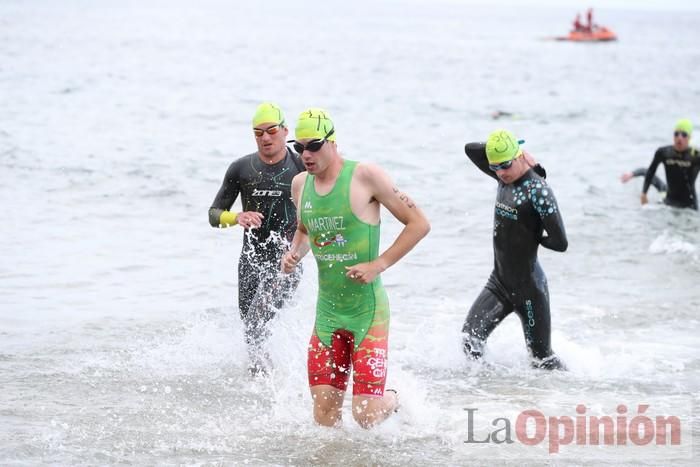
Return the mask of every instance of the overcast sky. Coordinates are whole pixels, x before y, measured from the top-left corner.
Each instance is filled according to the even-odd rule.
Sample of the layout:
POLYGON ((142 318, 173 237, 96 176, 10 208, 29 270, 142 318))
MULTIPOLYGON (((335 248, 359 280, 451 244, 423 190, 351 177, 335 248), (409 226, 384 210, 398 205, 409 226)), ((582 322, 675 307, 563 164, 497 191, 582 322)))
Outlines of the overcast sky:
POLYGON ((563 8, 570 8, 573 10, 586 10, 588 7, 599 8, 631 9, 636 10, 677 10, 700 11, 700 0, 450 0, 461 3, 471 3, 483 5, 495 4, 502 5, 518 5, 525 6, 529 5, 538 6, 549 6, 563 8))

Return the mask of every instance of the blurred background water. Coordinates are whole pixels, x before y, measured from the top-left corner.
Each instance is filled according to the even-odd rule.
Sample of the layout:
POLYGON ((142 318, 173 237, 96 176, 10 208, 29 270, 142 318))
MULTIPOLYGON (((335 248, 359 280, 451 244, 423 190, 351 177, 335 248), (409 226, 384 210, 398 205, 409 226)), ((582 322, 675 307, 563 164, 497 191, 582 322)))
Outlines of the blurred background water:
MULTIPOLYGON (((0 459, 4 465, 63 464, 390 464, 549 463, 564 459, 519 444, 483 447, 467 444, 467 406, 503 417, 500 407, 555 405, 561 414, 573 414, 571 400, 612 410, 620 402, 685 400, 673 410, 693 421, 692 436, 696 442, 699 431, 690 406, 697 407, 700 384, 699 213, 639 203, 640 179, 624 185, 617 180, 621 172, 649 164, 657 146, 670 144, 676 118, 700 119, 698 11, 597 8, 595 20, 614 29, 622 40, 606 44, 560 43, 547 39, 567 32, 577 9, 570 6, 481 6, 457 1, 236 3, 221 0, 152 2, 7 0, 0 3, 0 201, 5 209, 0 228, 0 459), (364 432, 348 419, 339 432, 313 426, 306 378, 305 351, 314 318, 315 266, 310 260, 296 300, 273 322, 271 345, 276 370, 268 379, 249 380, 236 299, 236 266, 241 246, 241 229, 215 230, 208 226, 207 210, 231 161, 255 149, 249 121, 256 105, 265 99, 281 104, 290 122, 309 105, 328 108, 336 122, 339 147, 347 158, 380 163, 429 215, 433 231, 409 256, 383 275, 393 309, 388 386, 400 389, 403 411, 376 430, 364 432), (563 255, 541 249, 540 259, 550 281, 554 347, 572 371, 550 374, 529 368, 518 319, 510 316, 491 336, 485 365, 467 364, 460 348, 461 323, 492 269, 491 237, 495 183, 476 170, 463 155, 464 142, 479 140, 501 125, 527 140, 525 147, 546 167, 566 223, 571 248, 563 255), (491 113, 501 110, 515 115, 495 121, 491 113)), ((610 452, 588 450, 574 461, 595 466, 608 461, 610 452)), ((382 245, 388 247, 401 226, 385 215, 382 245)))

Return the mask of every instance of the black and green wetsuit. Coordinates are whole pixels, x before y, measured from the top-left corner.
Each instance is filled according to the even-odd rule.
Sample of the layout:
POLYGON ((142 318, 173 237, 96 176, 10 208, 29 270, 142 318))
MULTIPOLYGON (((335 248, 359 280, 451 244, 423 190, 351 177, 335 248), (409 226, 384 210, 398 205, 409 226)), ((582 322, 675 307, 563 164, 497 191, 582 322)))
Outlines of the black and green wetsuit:
POLYGON ((699 209, 695 188, 695 184, 700 168, 700 156, 696 148, 690 147, 682 152, 676 151, 673 146, 664 146, 657 150, 651 163, 646 172, 642 193, 647 193, 660 163, 665 166, 667 188, 664 204, 675 207, 699 209))
POLYGON ((505 184, 490 170, 484 143, 470 143, 465 146, 466 154, 478 168, 498 182, 493 231, 494 269, 485 287, 471 308, 463 326, 465 352, 472 358, 479 358, 482 354, 485 341, 498 324, 511 312, 516 312, 521 321, 527 346, 536 366, 549 369, 565 368, 551 349, 550 339, 551 329, 548 286, 546 277, 538 261, 537 254, 539 245, 555 251, 566 251, 568 244, 563 222, 554 194, 546 182, 544 169, 537 165, 512 184, 505 184))
POLYGON ((245 326, 246 341, 255 348, 264 338, 266 323, 273 317, 274 313, 293 292, 299 280, 299 274, 286 275, 284 282, 280 278, 280 260, 296 229, 296 211, 291 194, 291 182, 294 176, 306 169, 297 154, 288 149, 284 159, 273 165, 264 164, 257 152, 245 156, 235 161, 229 166, 220 189, 209 210, 209 222, 214 227, 218 227, 221 212, 230 209, 240 193, 243 211, 255 211, 264 215, 261 228, 246 229, 238 267, 239 311, 245 326))

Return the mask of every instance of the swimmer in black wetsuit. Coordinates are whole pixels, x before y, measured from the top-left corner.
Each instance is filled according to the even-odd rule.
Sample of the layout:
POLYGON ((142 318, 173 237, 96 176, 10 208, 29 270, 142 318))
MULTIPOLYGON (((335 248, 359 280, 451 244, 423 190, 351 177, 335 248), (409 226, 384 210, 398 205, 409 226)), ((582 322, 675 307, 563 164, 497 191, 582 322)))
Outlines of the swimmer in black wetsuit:
POLYGON ((287 148, 286 139, 288 133, 282 112, 275 104, 265 103, 259 106, 253 119, 253 128, 258 150, 235 161, 229 166, 221 186, 209 210, 209 221, 212 227, 225 227, 239 223, 245 230, 243 245, 238 267, 239 311, 245 330, 245 337, 249 352, 251 374, 265 372, 269 362, 263 347, 267 334, 267 323, 273 318, 274 314, 293 293, 300 279, 300 269, 297 274, 285 275, 279 274, 281 258, 296 230, 296 210, 291 198, 291 181, 295 175, 305 170, 302 162, 298 155, 287 148), (229 211, 240 193, 243 211, 237 214, 229 211))
POLYGON ((495 208, 493 240, 495 267, 485 287, 471 308, 463 326, 465 352, 471 359, 481 357, 486 339, 495 328, 508 314, 515 311, 521 320, 527 347, 533 359, 533 366, 548 369, 567 369, 552 351, 550 343, 551 326, 547 280, 537 258, 537 252, 539 245, 552 250, 563 252, 569 247, 564 226, 554 194, 545 181, 546 171, 519 148, 519 143, 509 131, 497 130, 490 135, 487 143, 468 143, 465 147, 466 154, 479 169, 499 182, 495 208))
POLYGON ((675 127, 673 145, 661 147, 656 151, 654 158, 646 173, 641 196, 641 204, 648 204, 647 193, 659 164, 664 164, 668 187, 664 203, 673 207, 698 209, 698 203, 695 188, 695 184, 700 168, 700 155, 696 149, 690 146, 690 138, 693 130, 692 121, 685 119, 678 121, 675 127))

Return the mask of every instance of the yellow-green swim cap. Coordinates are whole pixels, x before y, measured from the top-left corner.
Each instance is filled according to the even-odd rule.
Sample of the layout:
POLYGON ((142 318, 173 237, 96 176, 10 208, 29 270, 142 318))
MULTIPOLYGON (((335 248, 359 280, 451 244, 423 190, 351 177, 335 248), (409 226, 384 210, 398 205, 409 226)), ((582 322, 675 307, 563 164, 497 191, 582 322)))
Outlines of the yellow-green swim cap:
POLYGON ((258 106, 252 120, 253 127, 256 127, 264 123, 274 123, 285 127, 285 121, 283 111, 276 105, 269 102, 264 102, 258 106))
POLYGON ((489 136, 486 143, 486 152, 487 158, 490 164, 498 164, 509 161, 516 158, 523 153, 519 145, 525 142, 517 140, 513 133, 503 129, 499 129, 492 132, 489 136))
MULTIPOLYGON (((324 139, 333 128, 334 130, 334 124, 329 115, 325 110, 318 108, 309 108, 299 114, 295 130, 295 136, 297 140, 308 139, 324 139)), ((326 139, 332 141, 336 141, 336 133, 335 132, 326 139)))
POLYGON ((676 122, 676 124, 674 130, 678 131, 682 131, 688 134, 688 135, 692 135, 693 127, 691 120, 687 119, 681 119, 676 122))

